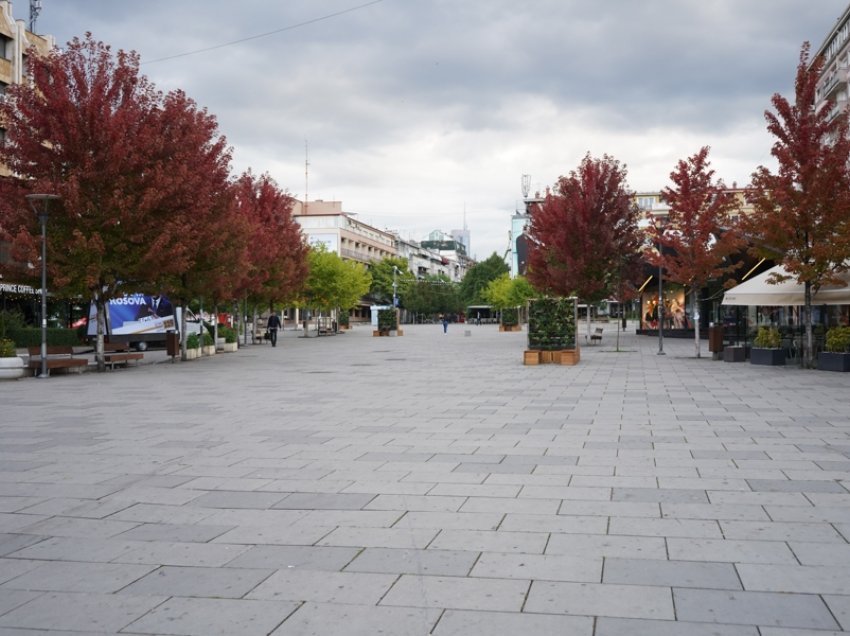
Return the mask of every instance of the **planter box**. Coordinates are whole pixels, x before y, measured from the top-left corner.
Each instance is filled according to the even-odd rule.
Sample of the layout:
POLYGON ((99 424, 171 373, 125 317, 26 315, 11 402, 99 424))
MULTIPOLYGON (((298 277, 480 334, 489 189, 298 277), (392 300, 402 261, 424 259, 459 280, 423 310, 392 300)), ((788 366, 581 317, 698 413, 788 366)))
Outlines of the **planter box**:
POLYGON ((219 350, 223 352, 236 352, 238 349, 238 343, 234 342, 230 343, 224 342, 219 346, 219 350))
POLYGON ((557 364, 575 366, 580 360, 580 351, 577 347, 576 349, 568 350, 555 351, 553 357, 553 362, 557 364))
POLYGON ((202 349, 202 355, 206 356, 210 356, 215 355, 216 351, 216 347, 213 345, 209 346, 203 346, 202 349))
POLYGON ((723 352, 723 358, 725 362, 744 362, 746 355, 745 347, 741 346, 730 346, 728 347, 724 347, 723 352))
POLYGON ((540 351, 536 350, 526 350, 524 352, 523 365, 536 365, 540 364, 540 351))
POLYGON ((818 356, 817 365, 818 369, 827 371, 850 372, 850 353, 820 352, 818 356))
POLYGON ((201 351, 200 347, 195 349, 186 349, 186 359, 191 360, 196 359, 201 357, 201 351))
POLYGON ((24 376, 25 372, 25 367, 23 359, 17 355, 13 357, 0 358, 0 380, 7 379, 17 379, 24 376))
POLYGON ((772 366, 784 366, 785 362, 785 353, 784 349, 769 349, 752 347, 750 351, 750 360, 751 364, 772 366))
POLYGON ((499 324, 499 332, 516 332, 521 331, 522 328, 521 325, 503 325, 499 324))
POLYGON ((540 362, 543 364, 552 363, 554 359, 554 352, 550 350, 541 350, 540 353, 540 362))

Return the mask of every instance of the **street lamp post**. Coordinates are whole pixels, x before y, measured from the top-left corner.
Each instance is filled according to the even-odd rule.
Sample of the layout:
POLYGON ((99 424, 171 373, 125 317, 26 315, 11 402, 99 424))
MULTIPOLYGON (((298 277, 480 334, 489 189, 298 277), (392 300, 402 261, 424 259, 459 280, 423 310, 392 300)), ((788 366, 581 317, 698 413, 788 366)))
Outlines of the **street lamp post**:
POLYGON ((42 255, 41 300, 41 372, 38 377, 43 379, 49 377, 47 365, 47 277, 46 254, 46 226, 48 215, 49 202, 61 199, 58 195, 50 194, 30 194, 25 196, 32 209, 37 215, 41 223, 42 255))
MULTIPOLYGON (((661 236, 659 233, 658 246, 659 259, 658 274, 658 303, 657 307, 658 321, 658 326, 659 348, 657 355, 666 355, 663 349, 663 327, 664 313, 663 290, 663 264, 661 258, 663 254, 663 246, 661 240, 661 236)), ((657 219, 657 223, 660 230, 663 234, 663 222, 657 219)))
POLYGON ((393 307, 396 308, 398 307, 397 286, 396 276, 398 272, 398 267, 393 265, 393 307))

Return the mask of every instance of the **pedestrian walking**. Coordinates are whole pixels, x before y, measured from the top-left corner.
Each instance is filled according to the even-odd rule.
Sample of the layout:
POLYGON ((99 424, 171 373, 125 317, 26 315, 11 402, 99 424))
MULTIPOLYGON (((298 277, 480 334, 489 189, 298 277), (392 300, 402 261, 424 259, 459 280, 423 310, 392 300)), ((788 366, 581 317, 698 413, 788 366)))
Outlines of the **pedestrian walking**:
POLYGON ((448 316, 444 315, 442 319, 443 331, 444 329, 444 334, 447 333, 447 329, 449 322, 448 316))
POLYGON ((268 320, 267 327, 268 335, 273 347, 276 347, 277 337, 277 332, 280 327, 281 329, 281 322, 279 318, 275 312, 272 312, 268 320))

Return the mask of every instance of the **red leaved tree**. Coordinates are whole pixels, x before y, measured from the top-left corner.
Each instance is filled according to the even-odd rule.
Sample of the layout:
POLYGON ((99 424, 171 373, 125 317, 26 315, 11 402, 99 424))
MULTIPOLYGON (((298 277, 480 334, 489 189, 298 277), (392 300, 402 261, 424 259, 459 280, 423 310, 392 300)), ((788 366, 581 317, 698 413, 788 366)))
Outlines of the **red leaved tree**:
POLYGON ((588 304, 588 333, 590 329, 590 304, 612 296, 622 288, 629 256, 639 252, 640 238, 637 227, 638 211, 626 186, 626 167, 607 155, 595 160, 588 153, 577 169, 559 179, 554 193, 548 193, 543 203, 531 209, 531 220, 527 234, 529 241, 529 266, 528 277, 534 286, 544 292, 566 296, 576 295, 588 304))
MULTIPOLYGON (((229 242, 241 240, 231 234, 240 227, 232 223, 233 211, 229 171, 230 152, 224 137, 219 134, 216 119, 179 90, 165 96, 161 107, 157 110, 161 144, 152 167, 151 177, 168 196, 163 203, 169 208, 169 226, 161 239, 171 258, 178 258, 181 264, 178 271, 164 271, 158 279, 155 291, 164 290, 179 306, 186 307, 190 301, 219 292, 216 286, 225 282, 216 275, 226 265, 232 273, 239 262, 227 262, 228 256, 238 258, 238 252, 229 253, 224 248, 229 242)), ((182 355, 185 359, 187 311, 183 311, 180 325, 182 355)))
POLYGON ((700 358, 699 311, 699 293, 709 282, 735 270, 739 264, 732 263, 729 257, 741 249, 742 243, 737 232, 731 225, 731 215, 738 207, 737 201, 721 181, 713 182, 715 171, 710 168, 709 147, 704 147, 686 160, 680 160, 670 177, 674 185, 663 189, 660 196, 670 207, 666 222, 652 224, 648 229, 653 244, 662 246, 660 251, 653 250, 646 253, 647 260, 654 265, 663 267, 670 280, 685 285, 690 289, 695 335, 695 356, 700 358))
POLYGON ((211 140, 210 120, 190 107, 177 117, 171 104, 186 99, 172 95, 166 102, 140 72, 136 53, 117 52, 87 34, 85 40, 73 39, 64 50, 53 50, 47 57, 29 56, 31 83, 10 87, 0 107, 0 116, 7 129, 7 140, 0 148, 0 160, 21 178, 2 182, 4 205, 0 222, 5 234, 14 238, 17 257, 38 264, 38 224, 20 196, 26 192, 43 192, 61 195, 61 206, 52 206, 48 226, 48 264, 52 289, 68 295, 92 298, 97 308, 99 369, 103 369, 103 333, 106 302, 125 291, 152 289, 193 266, 199 241, 192 236, 193 217, 207 202, 208 191, 198 184, 208 177, 193 173, 198 168, 219 171, 228 161, 222 140, 211 140), (197 152, 209 154, 208 160, 198 160, 197 152), (192 128, 199 125, 208 127, 200 133, 192 128))
POLYGON ((812 329, 812 297, 823 284, 844 285, 838 275, 850 268, 850 146, 846 113, 833 114, 832 104, 817 108, 816 85, 824 63, 820 57, 809 63, 810 44, 804 43, 797 68, 794 105, 777 93, 771 100, 775 113, 766 111, 767 129, 776 139, 771 151, 778 164, 777 173, 761 165, 754 173, 749 197, 754 211, 744 221, 743 226, 755 239, 759 255, 779 260, 790 276, 774 276, 772 283, 791 278, 804 286, 805 318, 804 364, 808 367, 815 365, 812 329))
POLYGON ((291 301, 298 297, 304 286, 308 272, 307 258, 308 250, 299 226, 292 216, 293 198, 281 190, 267 173, 257 177, 249 171, 243 174, 234 184, 235 199, 238 212, 249 227, 250 258, 237 287, 240 296, 247 298, 255 309, 258 305, 272 306, 276 303, 291 301))

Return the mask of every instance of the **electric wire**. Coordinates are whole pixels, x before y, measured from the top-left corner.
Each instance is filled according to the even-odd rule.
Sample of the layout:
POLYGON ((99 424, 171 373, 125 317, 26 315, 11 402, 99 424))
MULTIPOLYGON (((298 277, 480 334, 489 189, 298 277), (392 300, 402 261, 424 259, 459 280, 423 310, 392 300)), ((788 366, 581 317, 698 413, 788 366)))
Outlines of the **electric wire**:
POLYGON ((227 47, 246 42, 267 37, 327 20, 349 13, 357 11, 384 1, 382 0, 370 0, 372 1, 322 16, 284 27, 271 31, 235 40, 212 46, 149 60, 142 62, 143 65, 152 64, 171 60, 216 50, 227 47))

